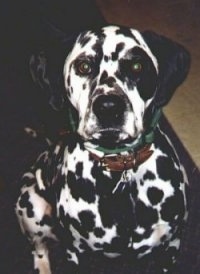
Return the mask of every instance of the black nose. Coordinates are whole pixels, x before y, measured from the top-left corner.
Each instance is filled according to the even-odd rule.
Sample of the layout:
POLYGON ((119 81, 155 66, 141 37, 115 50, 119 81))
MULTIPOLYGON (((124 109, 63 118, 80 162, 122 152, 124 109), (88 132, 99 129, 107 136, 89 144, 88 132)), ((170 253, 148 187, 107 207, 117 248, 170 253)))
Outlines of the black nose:
POLYGON ((125 109, 125 104, 123 100, 123 99, 116 95, 100 95, 95 101, 93 105, 93 111, 96 116, 99 120, 101 122, 104 124, 120 123, 123 117, 123 116, 125 109))

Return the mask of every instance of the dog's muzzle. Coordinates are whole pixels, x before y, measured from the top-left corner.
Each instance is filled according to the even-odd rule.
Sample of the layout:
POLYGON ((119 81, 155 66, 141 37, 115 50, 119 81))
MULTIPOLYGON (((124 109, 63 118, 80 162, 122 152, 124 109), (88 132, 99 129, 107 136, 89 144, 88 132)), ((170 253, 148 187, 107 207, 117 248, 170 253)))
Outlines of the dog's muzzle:
POLYGON ((111 146, 115 143, 118 143, 121 139, 122 129, 124 124, 125 118, 126 108, 127 108, 126 104, 124 100, 121 96, 114 94, 104 94, 100 95, 93 101, 92 110, 96 118, 98 126, 98 133, 100 137, 98 138, 100 143, 105 146, 111 146))

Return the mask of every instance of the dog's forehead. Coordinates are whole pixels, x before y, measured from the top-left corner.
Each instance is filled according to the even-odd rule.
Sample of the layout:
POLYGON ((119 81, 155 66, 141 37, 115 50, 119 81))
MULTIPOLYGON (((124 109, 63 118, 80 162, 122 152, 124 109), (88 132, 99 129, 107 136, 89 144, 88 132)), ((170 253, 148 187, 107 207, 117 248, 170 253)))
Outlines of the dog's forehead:
POLYGON ((121 56, 127 52, 135 47, 141 48, 151 59, 157 71, 158 69, 158 65, 156 57, 153 54, 145 41, 142 36, 140 32, 132 28, 115 26, 107 26, 96 32, 94 31, 86 31, 79 36, 72 51, 72 59, 74 59, 82 53, 91 55, 95 56, 97 53, 97 49, 101 48, 102 54, 108 56, 112 55, 112 54, 116 49, 119 45, 123 45, 123 50, 121 50, 121 56))
POLYGON ((123 43, 124 45, 125 50, 127 50, 131 49, 135 47, 141 47, 145 49, 145 45, 144 41, 138 31, 128 28, 122 28, 115 26, 110 26, 108 27, 104 27, 102 30, 103 33, 105 38, 104 37, 104 42, 102 45, 105 54, 107 54, 112 53, 115 48, 114 46, 118 45, 119 43, 123 43))

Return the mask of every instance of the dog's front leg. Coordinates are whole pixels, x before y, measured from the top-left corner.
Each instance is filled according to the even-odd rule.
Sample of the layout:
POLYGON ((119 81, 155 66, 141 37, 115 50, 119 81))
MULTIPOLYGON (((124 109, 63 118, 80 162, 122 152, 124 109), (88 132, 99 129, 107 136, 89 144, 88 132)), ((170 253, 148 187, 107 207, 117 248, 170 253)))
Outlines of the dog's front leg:
POLYGON ((65 255, 64 259, 60 265, 58 267, 56 273, 63 274, 63 273, 72 274, 82 274, 84 273, 80 267, 80 263, 79 256, 75 250, 74 248, 70 249, 66 249, 65 251, 65 255))
POLYGON ((22 232, 26 235, 32 246, 32 250, 34 265, 34 270, 39 274, 51 274, 48 252, 47 243, 47 239, 52 239, 56 240, 57 238, 52 231, 54 221, 53 223, 52 207, 37 189, 35 182, 34 174, 29 173, 23 177, 23 181, 25 183, 21 190, 21 193, 17 201, 15 210, 22 232))
POLYGON ((49 260, 48 250, 46 244, 41 242, 42 241, 37 241, 36 243, 35 241, 34 249, 32 252, 33 256, 34 268, 34 270, 38 272, 36 273, 43 274, 51 274, 51 272, 49 260))
POLYGON ((172 274, 176 272, 177 264, 177 257, 179 252, 180 246, 180 239, 177 235, 177 237, 175 237, 170 241, 166 247, 162 247, 157 249, 154 255, 156 267, 158 268, 157 272, 163 274, 172 274))

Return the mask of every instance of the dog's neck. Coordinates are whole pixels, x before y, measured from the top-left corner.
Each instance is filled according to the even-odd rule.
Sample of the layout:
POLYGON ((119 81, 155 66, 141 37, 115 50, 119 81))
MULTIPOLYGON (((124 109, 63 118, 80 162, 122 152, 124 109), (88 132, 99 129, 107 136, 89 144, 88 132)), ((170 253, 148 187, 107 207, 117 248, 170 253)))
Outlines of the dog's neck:
MULTIPOLYGON (((96 145, 91 142, 84 142, 85 149, 89 151, 92 158, 100 162, 101 166, 106 170, 111 171, 123 171, 131 169, 136 170, 143 163, 149 159, 153 152, 153 150, 151 150, 151 146, 154 140, 154 136, 155 130, 158 124, 162 111, 159 107, 154 113, 153 117, 149 126, 147 130, 140 136, 138 140, 133 142, 133 143, 111 149, 96 145)), ((75 132, 75 129, 71 131, 75 132)), ((71 117, 73 122, 72 115, 71 117)))
POLYGON ((100 162, 103 168, 109 171, 123 171, 131 169, 136 171, 139 166, 149 159, 153 152, 151 148, 154 138, 155 130, 158 124, 162 111, 161 109, 157 109, 157 110, 154 114, 153 118, 148 129, 143 133, 137 141, 123 147, 119 147, 112 149, 107 148, 95 145, 86 142, 85 147, 90 153, 92 157, 100 162))

